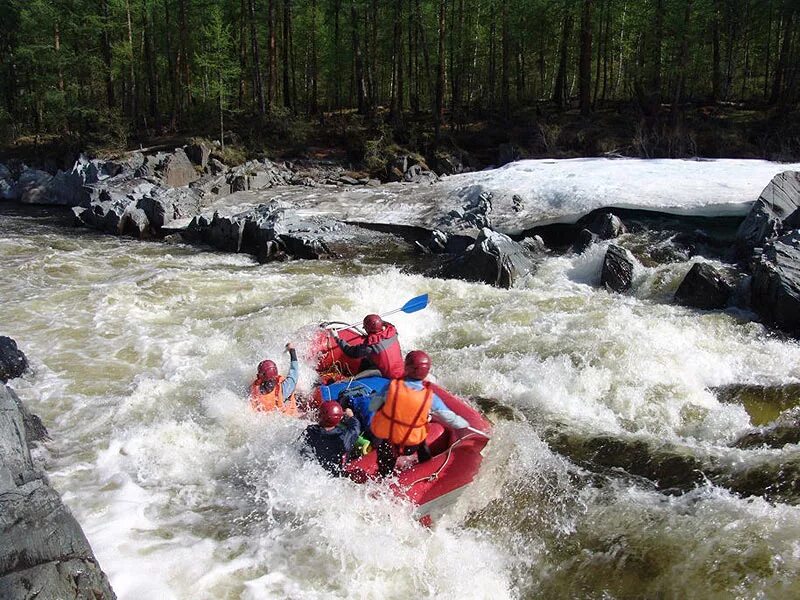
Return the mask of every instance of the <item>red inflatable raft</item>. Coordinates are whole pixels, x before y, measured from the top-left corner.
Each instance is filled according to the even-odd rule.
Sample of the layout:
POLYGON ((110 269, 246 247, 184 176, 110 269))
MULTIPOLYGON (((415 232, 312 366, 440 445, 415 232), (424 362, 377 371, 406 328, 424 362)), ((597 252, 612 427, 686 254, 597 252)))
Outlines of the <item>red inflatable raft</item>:
MULTIPOLYGON (((433 456, 431 460, 421 464, 417 463, 416 455, 399 457, 395 471, 396 481, 391 484, 394 491, 417 505, 416 513, 422 523, 430 523, 455 501, 477 474, 482 461, 482 452, 488 441, 488 435, 465 429, 458 431, 433 421, 429 426, 427 441, 433 456)), ((322 386, 319 401, 332 400, 341 387, 359 385, 369 388, 369 381, 384 381, 374 376, 361 379, 353 376, 358 372, 360 361, 351 359, 343 354, 328 331, 320 333, 316 346, 319 352, 318 370, 330 385, 322 386)), ((480 413, 467 402, 435 384, 430 385, 449 409, 465 419, 473 429, 489 434, 490 424, 480 413)), ((371 452, 347 464, 345 469, 354 481, 362 482, 377 475, 376 451, 371 452)), ((340 332, 340 337, 348 341, 357 339, 359 334, 350 330, 340 332)))

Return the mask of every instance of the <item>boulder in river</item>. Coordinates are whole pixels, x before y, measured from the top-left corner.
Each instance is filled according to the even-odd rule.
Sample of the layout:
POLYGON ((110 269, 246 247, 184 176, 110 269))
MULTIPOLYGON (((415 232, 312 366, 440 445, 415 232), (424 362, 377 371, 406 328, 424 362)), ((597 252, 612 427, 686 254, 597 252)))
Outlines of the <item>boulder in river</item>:
POLYGON ((0 336, 0 382, 6 383, 10 379, 21 376, 28 369, 28 362, 24 353, 18 349, 15 340, 6 336, 0 336))
POLYGON ((49 202, 50 190, 50 185, 53 177, 46 172, 34 169, 26 169, 22 173, 15 187, 14 197, 22 203, 29 204, 46 204, 49 202))
POLYGON ((780 236, 794 228, 800 227, 800 172, 794 171, 786 171, 776 175, 763 191, 738 229, 736 238, 737 250, 741 256, 750 256, 754 248, 762 246, 767 240, 780 236))
POLYGON ((535 272, 540 258, 528 247, 514 241, 505 235, 483 227, 478 235, 473 245, 468 248, 465 253, 438 268, 433 274, 443 277, 461 279, 468 281, 481 282, 504 288, 510 288, 522 282, 535 272))
POLYGON ((620 293, 627 291, 631 287, 633 274, 633 261, 628 251, 618 245, 610 244, 604 259, 601 275, 601 285, 608 290, 620 293))
POLYGON ((0 163, 0 200, 10 200, 14 198, 16 181, 11 172, 4 164, 0 163))
POLYGON ((794 335, 800 334, 800 229, 790 234, 766 243, 762 252, 756 256, 753 266, 753 276, 751 290, 751 306, 768 323, 773 324, 794 335))
POLYGON ((212 148, 205 140, 196 140, 185 147, 185 152, 190 161, 202 169, 206 169, 211 155, 212 148))
POLYGON ((727 304, 735 287, 734 283, 726 272, 708 263, 695 263, 682 281, 675 294, 675 300, 681 305, 708 310, 724 308, 727 304))
POLYGON ((19 599, 42 598, 108 600, 116 597, 106 576, 102 571, 80 526, 54 489, 49 485, 46 475, 33 464, 22 415, 18 408, 21 403, 12 390, 0 383, 0 541, 0 598, 19 599))

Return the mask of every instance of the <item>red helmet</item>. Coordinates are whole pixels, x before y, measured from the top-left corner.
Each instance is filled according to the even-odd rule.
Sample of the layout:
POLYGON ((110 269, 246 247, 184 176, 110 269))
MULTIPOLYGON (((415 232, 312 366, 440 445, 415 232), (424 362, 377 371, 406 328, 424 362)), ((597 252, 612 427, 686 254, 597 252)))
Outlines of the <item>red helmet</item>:
POLYGON ((384 323, 380 316, 376 314, 369 314, 363 318, 363 326, 367 333, 371 334, 378 333, 382 331, 384 326, 384 323))
POLYGON ((270 380, 278 378, 278 370, 276 364, 271 360, 265 360, 258 364, 258 375, 261 379, 270 380))
POLYGON ((405 372, 404 376, 407 378, 423 380, 428 375, 431 365, 430 357, 423 351, 415 350, 408 353, 405 358, 405 372))
POLYGON ((342 407, 337 401, 327 401, 322 403, 319 409, 319 424, 323 427, 334 427, 340 423, 343 418, 344 414, 342 407))

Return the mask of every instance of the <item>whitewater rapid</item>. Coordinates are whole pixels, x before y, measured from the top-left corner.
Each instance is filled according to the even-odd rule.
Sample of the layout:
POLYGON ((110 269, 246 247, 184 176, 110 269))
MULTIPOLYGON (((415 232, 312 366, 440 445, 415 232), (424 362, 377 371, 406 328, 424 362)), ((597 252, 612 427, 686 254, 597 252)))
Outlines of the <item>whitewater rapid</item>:
MULTIPOLYGON (((695 311, 665 303, 691 265, 689 261, 650 268, 637 264, 632 295, 614 295, 594 287, 605 247, 599 244, 583 255, 548 258, 526 288, 508 291, 463 282, 435 280, 369 264, 304 261, 260 265, 248 257, 204 251, 180 244, 144 243, 58 227, 48 218, 0 214, 0 297, 3 334, 14 337, 33 364, 33 373, 13 383, 20 396, 44 419, 54 440, 36 454, 86 533, 119 598, 343 598, 794 597, 800 590, 800 508, 736 495, 709 483, 681 496, 668 496, 620 472, 599 481, 543 442, 544 429, 557 426, 577 435, 678 442, 691 450, 746 462, 754 456, 726 446, 751 425, 741 405, 719 403, 708 387, 732 383, 786 384, 800 382, 800 347, 730 313, 695 311), (272 356, 284 370, 289 359, 281 352, 286 341, 306 342, 314 323, 331 319, 354 321, 367 312, 389 310, 426 291, 432 297, 429 309, 395 318, 404 348, 430 351, 440 383, 459 395, 492 397, 514 412, 514 418, 495 417, 495 430, 478 479, 444 520, 428 531, 413 520, 410 509, 380 489, 331 478, 298 456, 294 443, 305 424, 281 415, 254 414, 247 409, 245 391, 259 360, 272 356)), ((303 364, 300 388, 310 388, 313 371, 303 364)), ((765 451, 792 459, 797 447, 765 451)))

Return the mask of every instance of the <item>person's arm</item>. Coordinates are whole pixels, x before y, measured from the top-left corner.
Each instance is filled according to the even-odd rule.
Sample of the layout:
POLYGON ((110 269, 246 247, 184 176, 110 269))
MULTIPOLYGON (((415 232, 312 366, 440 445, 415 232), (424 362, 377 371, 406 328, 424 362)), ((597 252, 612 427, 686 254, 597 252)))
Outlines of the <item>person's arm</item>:
POLYGON ((462 417, 458 415, 449 409, 439 396, 434 393, 431 408, 431 414, 435 419, 437 421, 454 429, 462 429, 468 427, 469 423, 462 417))
POLYGON ((365 358, 368 353, 368 348, 366 344, 355 345, 351 345, 337 336, 335 337, 337 344, 344 354, 351 358, 365 358))
POLYGON ((291 343, 286 345, 290 355, 290 367, 286 379, 283 381, 281 390, 284 398, 288 398, 295 390, 298 378, 299 367, 299 363, 295 349, 291 343))
POLYGON ((348 409, 345 412, 346 415, 343 420, 342 423, 344 430, 342 437, 342 441, 345 449, 348 453, 354 446, 358 437, 361 432, 361 427, 359 421, 353 415, 352 410, 348 409))

